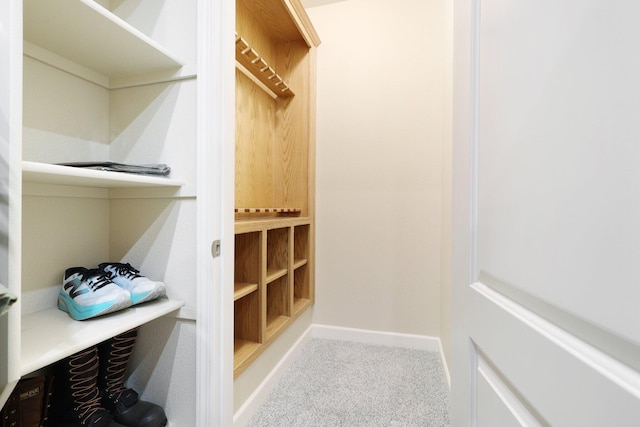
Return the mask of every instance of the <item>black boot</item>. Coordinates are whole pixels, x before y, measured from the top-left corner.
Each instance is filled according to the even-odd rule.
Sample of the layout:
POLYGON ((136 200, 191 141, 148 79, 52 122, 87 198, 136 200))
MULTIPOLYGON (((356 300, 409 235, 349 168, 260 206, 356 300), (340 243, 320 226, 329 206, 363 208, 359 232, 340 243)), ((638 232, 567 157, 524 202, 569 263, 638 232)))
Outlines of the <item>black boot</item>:
POLYGON ((77 353, 61 361, 57 366, 52 399, 52 406, 48 425, 59 427, 105 427, 111 425, 112 417, 108 411, 101 406, 100 394, 97 383, 99 367, 97 349, 95 346, 77 353))
POLYGON ((124 387, 124 378, 128 362, 133 351, 137 335, 137 327, 106 341, 98 345, 98 349, 100 361, 99 386, 102 396, 102 404, 110 411, 115 421, 128 427, 162 427, 166 425, 167 419, 163 409, 159 406, 139 399, 136 391, 124 387))

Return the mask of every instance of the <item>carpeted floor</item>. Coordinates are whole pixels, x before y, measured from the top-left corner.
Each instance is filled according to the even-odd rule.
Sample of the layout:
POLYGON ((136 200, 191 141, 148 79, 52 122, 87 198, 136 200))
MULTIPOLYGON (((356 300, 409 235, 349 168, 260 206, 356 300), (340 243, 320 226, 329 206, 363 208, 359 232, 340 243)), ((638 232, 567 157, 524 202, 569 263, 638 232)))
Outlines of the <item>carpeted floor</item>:
POLYGON ((409 426, 432 427, 449 426, 448 390, 440 355, 436 352, 321 339, 313 339, 306 344, 301 353, 284 375, 265 403, 256 413, 249 423, 248 427, 304 427, 409 426))

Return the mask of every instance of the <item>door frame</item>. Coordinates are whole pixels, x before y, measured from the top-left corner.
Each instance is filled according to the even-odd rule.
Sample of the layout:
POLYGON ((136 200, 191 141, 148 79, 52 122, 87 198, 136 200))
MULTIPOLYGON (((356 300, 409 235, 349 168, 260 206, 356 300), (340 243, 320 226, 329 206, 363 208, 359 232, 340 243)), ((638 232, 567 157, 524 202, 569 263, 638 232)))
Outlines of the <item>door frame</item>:
POLYGON ((197 260, 197 313, 196 317, 197 341, 196 369, 197 373, 196 396, 196 420, 199 427, 232 425, 233 411, 233 307, 232 301, 233 287, 234 227, 233 216, 234 194, 235 116, 235 53, 234 49, 235 17, 235 2, 230 0, 198 0, 197 145, 197 260), (215 240, 221 241, 220 256, 214 256, 212 251, 215 240))
POLYGON ((469 284, 475 282, 473 263, 475 247, 474 228, 475 166, 474 133, 475 121, 473 108, 477 95, 473 86, 473 70, 472 27, 473 17, 472 0, 455 0, 453 14, 453 73, 452 144, 452 202, 451 235, 451 358, 452 371, 451 398, 452 403, 451 418, 453 426, 468 425, 474 410, 471 406, 472 397, 469 391, 475 389, 470 382, 472 368, 469 363, 469 357, 472 347, 466 326, 465 301, 469 284), (464 406, 458 406, 460 402, 465 402, 464 406))

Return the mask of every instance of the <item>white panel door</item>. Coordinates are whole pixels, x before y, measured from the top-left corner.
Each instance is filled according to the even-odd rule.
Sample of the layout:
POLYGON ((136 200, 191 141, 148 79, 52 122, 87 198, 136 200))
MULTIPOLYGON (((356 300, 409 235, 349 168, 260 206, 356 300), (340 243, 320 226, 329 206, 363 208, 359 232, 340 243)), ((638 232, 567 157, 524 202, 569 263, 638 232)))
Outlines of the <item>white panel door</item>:
POLYGON ((455 5, 454 92, 454 192, 452 298, 453 346, 452 405, 454 426, 640 426, 640 54, 640 2, 622 0, 457 0, 455 5))

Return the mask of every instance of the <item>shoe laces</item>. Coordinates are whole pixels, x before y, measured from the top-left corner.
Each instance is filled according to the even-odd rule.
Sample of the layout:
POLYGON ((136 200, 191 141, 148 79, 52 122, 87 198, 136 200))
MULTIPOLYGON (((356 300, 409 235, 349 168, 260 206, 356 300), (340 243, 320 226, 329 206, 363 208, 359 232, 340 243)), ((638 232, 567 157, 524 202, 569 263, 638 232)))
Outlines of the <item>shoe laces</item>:
POLYGON ((69 381, 73 399, 76 405, 73 409, 79 413, 82 424, 86 424, 95 413, 103 409, 101 406, 99 392, 97 385, 98 369, 98 359, 95 347, 78 353, 70 357, 69 362, 69 381))
POLYGON ((106 386, 105 390, 111 399, 118 400, 123 391, 128 390, 124 385, 124 377, 127 365, 137 338, 137 327, 129 331, 112 338, 107 356, 108 360, 105 378, 106 386))
POLYGON ((109 277, 102 271, 98 269, 89 269, 82 274, 82 281, 86 283, 91 289, 95 291, 111 283, 112 283, 109 277))
POLYGON ((125 277, 132 280, 138 277, 142 277, 137 269, 133 268, 129 263, 115 263, 108 265, 115 270, 114 274, 120 276, 125 277))

